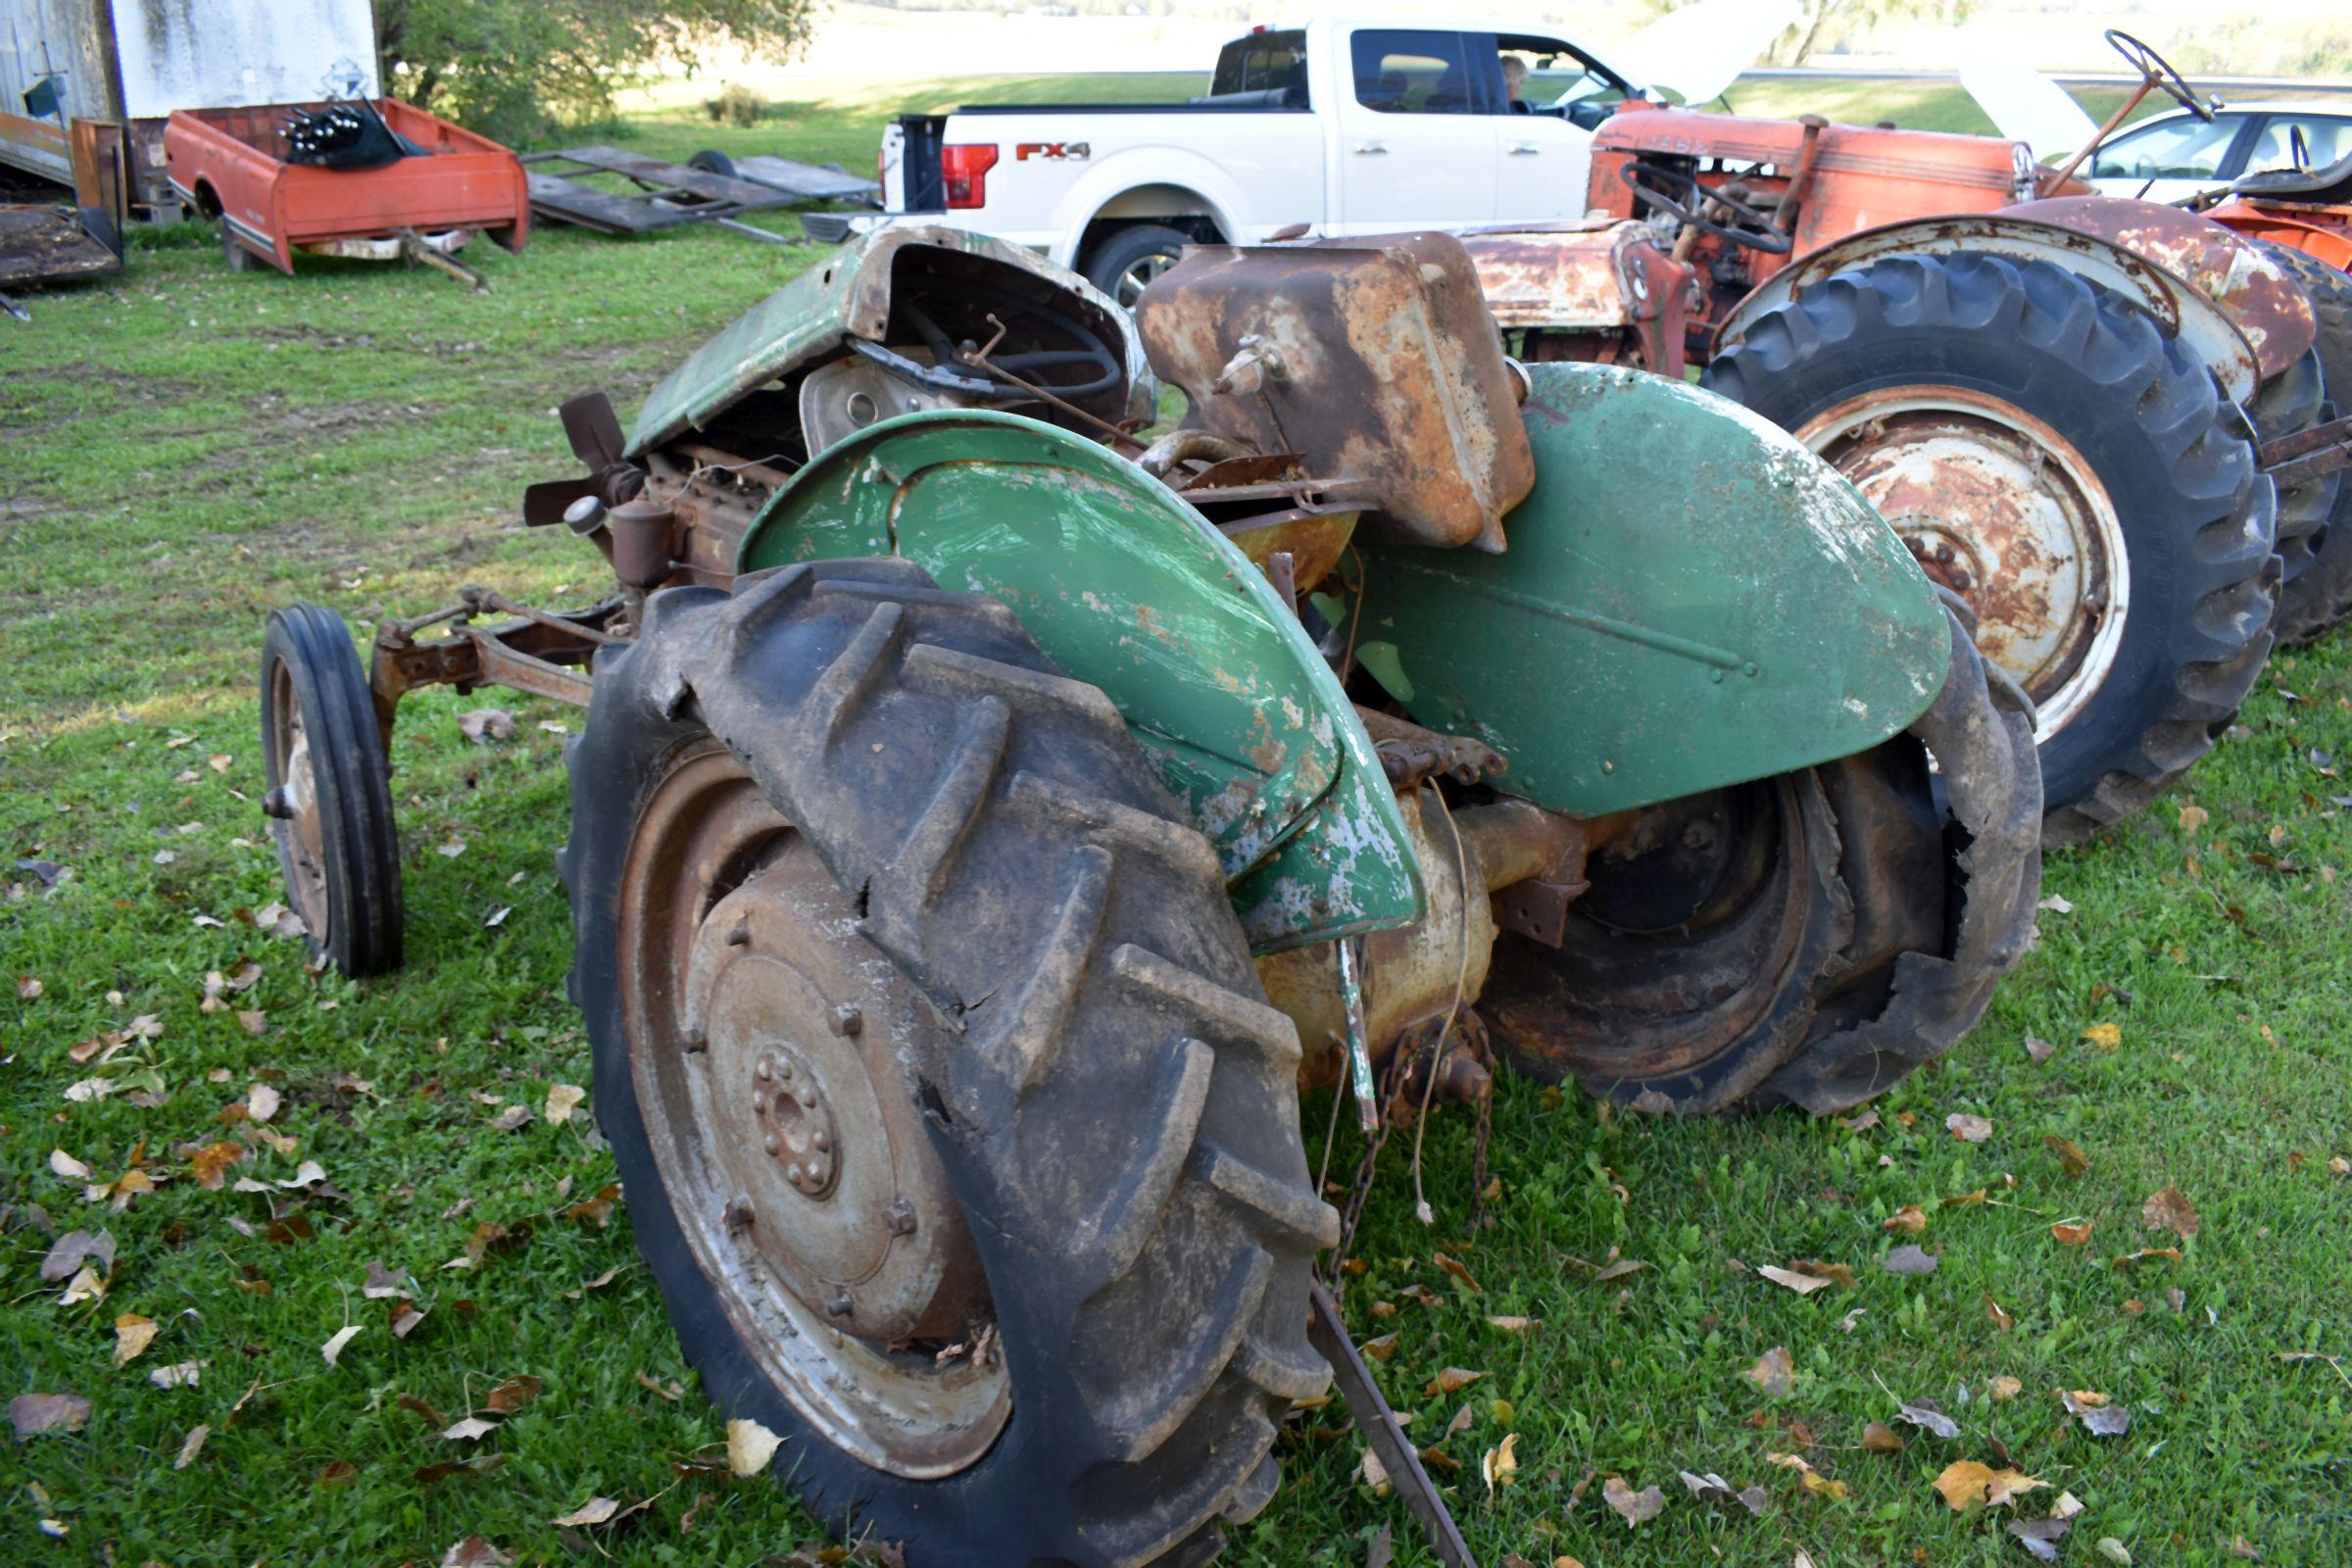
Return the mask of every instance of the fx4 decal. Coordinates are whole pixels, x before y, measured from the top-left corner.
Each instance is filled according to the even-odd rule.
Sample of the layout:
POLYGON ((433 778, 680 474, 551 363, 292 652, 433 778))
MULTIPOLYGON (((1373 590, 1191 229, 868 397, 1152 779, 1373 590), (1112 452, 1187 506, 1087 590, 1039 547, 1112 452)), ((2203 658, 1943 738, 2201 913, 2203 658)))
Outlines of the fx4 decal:
POLYGON ((1057 143, 1025 143, 1016 145, 1016 162, 1026 161, 1034 157, 1051 160, 1084 161, 1091 157, 1091 143, 1081 141, 1057 143))

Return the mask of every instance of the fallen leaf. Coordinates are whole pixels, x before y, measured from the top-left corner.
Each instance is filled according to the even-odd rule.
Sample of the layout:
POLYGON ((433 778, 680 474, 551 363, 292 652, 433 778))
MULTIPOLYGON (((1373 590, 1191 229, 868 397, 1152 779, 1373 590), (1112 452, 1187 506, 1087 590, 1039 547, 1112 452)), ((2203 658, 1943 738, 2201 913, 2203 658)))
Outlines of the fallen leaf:
POLYGON ((504 1112, 492 1120, 491 1125, 498 1130, 512 1132, 519 1129, 535 1119, 535 1114, 527 1105, 514 1104, 508 1106, 504 1112))
POLYGON ((485 928, 494 928, 502 924, 512 911, 512 906, 500 906, 485 917, 482 923, 485 928))
POLYGON ((2119 1539, 2107 1536, 2095 1543, 2095 1548, 2101 1556, 2123 1568, 2132 1568, 2133 1561, 2132 1555, 2119 1539))
POLYGON ((1946 1118, 1946 1129, 1963 1142, 1978 1144, 1986 1141, 1992 1133, 1992 1123, 1984 1117, 1963 1113, 1954 1113, 1946 1118))
POLYGON ((544 1388, 541 1380, 535 1376, 525 1374, 508 1378, 491 1391, 484 1401, 484 1407, 494 1413, 503 1415, 512 1413, 537 1398, 544 1388))
POLYGON ((466 738, 477 744, 510 739, 515 730, 513 712, 501 709, 483 708, 469 710, 459 715, 459 725, 466 738))
POLYGON ((111 1271, 117 1244, 109 1231, 102 1230, 95 1233, 78 1229, 62 1236, 51 1248, 39 1268, 40 1279, 52 1283, 69 1279, 93 1259, 102 1270, 111 1271))
POLYGON ((362 1332, 362 1325, 353 1324, 341 1329, 322 1345, 320 1352, 326 1364, 330 1367, 336 1366, 339 1357, 352 1339, 362 1332))
POLYGON ((497 1430, 496 1424, 478 1417, 469 1416, 454 1423, 439 1434, 443 1439, 449 1441, 478 1442, 481 1438, 497 1430))
POLYGON ((586 1097, 586 1090, 576 1086, 558 1083, 549 1087, 543 1114, 549 1125, 561 1125, 567 1122, 577 1107, 586 1097))
POLYGON ((2082 1031, 2081 1038, 2102 1049, 2112 1050, 2120 1047, 2122 1036, 2120 1025, 2112 1022, 2102 1022, 2087 1027, 2082 1031))
POLYGON ((2087 1391, 2061 1392, 2062 1402, 2087 1433, 2099 1437, 2113 1437, 2127 1435, 2130 1424, 2130 1412, 2124 1406, 2110 1402, 2105 1396, 2087 1391))
POLYGON ((2195 1209, 2176 1186, 2169 1185, 2150 1196, 2143 1205, 2142 1212, 2143 1225, 2152 1229, 2170 1229, 2185 1239, 2193 1239, 2201 1231, 2201 1221, 2195 1209))
POLYGON ((247 1114, 256 1122, 267 1122, 274 1115, 281 1102, 280 1094, 273 1088, 264 1083, 255 1083, 249 1091, 245 1103, 247 1114))
POLYGON ((637 1383, 643 1388, 668 1402, 677 1403, 682 1396, 682 1386, 674 1381, 665 1385, 640 1369, 635 1375, 637 1383))
POLYGON ((1655 1518, 1662 1510, 1665 1499, 1663 1492, 1654 1485, 1635 1493, 1620 1476, 1611 1475, 1603 1483, 1603 1498, 1607 1505, 1624 1519, 1630 1529, 1655 1518))
POLYGON ((185 1436, 174 1463, 174 1470, 184 1470, 194 1461, 210 1435, 209 1425, 200 1423, 189 1430, 185 1436))
POLYGON ((455 858, 464 855, 467 847, 466 841, 453 835, 436 848, 436 853, 444 858, 455 858))
POLYGON ((1360 1454, 1357 1473, 1359 1480, 1377 1495, 1385 1495, 1393 1487, 1384 1465, 1375 1453, 1368 1448, 1360 1454))
POLYGON ((75 1272, 59 1297, 58 1304, 62 1306, 74 1305, 85 1300, 102 1299, 106 1293, 106 1284, 96 1269, 86 1264, 75 1272))
POLYGON ((1786 1397, 1792 1391, 1793 1369, 1791 1357, 1785 1347, 1775 1347, 1769 1350, 1745 1373, 1766 1395, 1777 1397, 1786 1397))
POLYGON ((1513 1484, 1517 1469, 1515 1454, 1516 1432, 1505 1435, 1498 1447, 1487 1451, 1482 1460, 1482 1476, 1491 1494, 1498 1485, 1505 1486, 1513 1484))
POLYGON ((1466 1402, 1456 1412, 1449 1422, 1444 1435, 1445 1439, 1448 1440, 1468 1428, 1473 1422, 1475 1418, 1473 1406, 1466 1402))
POLYGON ((1436 1252, 1433 1257, 1438 1266, 1473 1293, 1481 1293, 1481 1288, 1466 1266, 1444 1252, 1436 1252))
POLYGON ((2036 1063, 2046 1062, 2055 1053, 2056 1047, 2050 1042, 2029 1034, 2024 1041, 2025 1049, 2031 1060, 2036 1063))
POLYGON ((118 1315, 115 1326, 117 1338, 113 1362, 118 1366, 125 1365, 146 1350, 158 1334, 159 1327, 154 1320, 137 1313, 125 1312, 118 1315))
POLYGON ((1426 1396, 1438 1397, 1454 1393, 1483 1377, 1483 1372, 1448 1366, 1440 1371, 1426 1386, 1424 1392, 1426 1396))
POLYGON ((347 1460, 339 1458, 331 1461, 313 1479, 312 1486, 316 1488, 338 1486, 348 1481, 358 1474, 358 1466, 347 1460))
POLYGON ((1648 1266, 1644 1261, 1628 1258, 1617 1258, 1610 1261, 1594 1274, 1592 1284, 1606 1284, 1640 1271, 1648 1266))
POLYGON ((2022 1392, 2022 1383, 2016 1378, 2005 1375, 1998 1375, 1989 1380, 1986 1385, 1986 1391, 1994 1400, 2004 1402, 2014 1398, 2022 1392))
POLYGON ((1540 1327, 1542 1320, 1521 1316, 1489 1316, 1486 1320, 1490 1326, 1507 1333, 1526 1334, 1540 1327))
POLYGON ((1371 1359, 1386 1363, 1393 1357, 1397 1347, 1398 1335, 1394 1332, 1363 1343, 1358 1347, 1360 1353, 1371 1359))
POLYGON ((416 1307, 407 1299, 395 1299, 389 1303, 388 1327, 395 1340, 405 1340, 424 1319, 427 1314, 416 1307))
POLYGON ((1919 1203, 1904 1204, 1896 1214, 1882 1223, 1884 1230, 1916 1236, 1923 1233, 1928 1223, 1928 1216, 1919 1203))
POLYGON ((2052 1135, 2044 1135, 2043 1142, 2059 1158, 2066 1175, 2077 1179, 2088 1170, 2090 1163, 2088 1156, 2081 1147, 2072 1141, 2052 1135))
POLYGON ((466 1537, 451 1547, 441 1560, 440 1568, 508 1568, 512 1560, 507 1554, 478 1535, 466 1537))
POLYGON ((1942 1439, 1957 1439, 1960 1435, 1960 1427, 1930 1400, 1902 1403, 1898 1409, 1898 1418, 1942 1439))
POLYGON ((55 1431, 70 1432, 81 1430, 87 1422, 92 1406, 87 1398, 73 1394, 25 1394, 13 1398, 10 1405, 11 1422, 16 1437, 21 1440, 55 1431))
POLYGON ((201 1188, 211 1191, 221 1190, 226 1170, 245 1156, 244 1145, 223 1141, 197 1149, 189 1157, 190 1166, 201 1188))
POLYGON ((2112 1258, 2112 1266, 2120 1268, 2127 1267, 2150 1259, 2179 1260, 2183 1256, 2178 1248, 2164 1247, 2165 1248, 2144 1249, 2112 1258))
POLYGON ((267 1014, 262 1010, 237 1010, 235 1017, 240 1027, 250 1036, 261 1037, 268 1033, 267 1014))
POLYGON ((1876 1106, 1867 1106, 1853 1118, 1838 1118, 1838 1125, 1850 1132, 1859 1133, 1875 1129, 1881 1125, 1881 1119, 1876 1106))
POLYGON ((1946 1198, 1940 1200, 1941 1206, 1977 1206, 1985 1204, 1988 1200, 1988 1191, 1981 1188, 1970 1193, 1946 1198))
POLYGON ((757 1421, 746 1419, 731 1419, 726 1424, 728 1460, 731 1471, 737 1478, 747 1478, 766 1470, 782 1439, 757 1421))
POLYGON ((2006 1532, 2018 1541, 2033 1557, 2043 1562, 2055 1562, 2059 1559, 2056 1544, 2071 1530, 2071 1520, 2054 1516, 2035 1519, 2013 1519, 2005 1525, 2006 1532))
POLYGON ((2072 913, 2075 907, 2071 902, 2059 895, 2052 895, 2038 902, 2037 908, 2061 914, 2072 913))
POLYGON ((1831 1280, 1771 1265, 1763 1265, 1755 1271, 1763 1278, 1805 1297, 1831 1284, 1831 1280))
POLYGON ((1862 1435, 1862 1446, 1867 1451, 1880 1452, 1900 1452, 1905 1446, 1903 1439, 1889 1427, 1880 1422, 1874 1421, 1867 1424, 1862 1435))
POLYGON ((1983 1298, 1988 1321, 1999 1331, 2006 1331, 2013 1327, 2014 1321, 2012 1315, 1999 1305, 1992 1296, 1987 1293, 1983 1298))
POLYGON ((368 1264, 363 1290, 364 1298, 386 1299, 413 1296, 416 1283, 405 1269, 395 1272, 379 1261, 371 1260, 368 1264))
POLYGON ((200 1386, 201 1373, 210 1363, 205 1360, 193 1360, 153 1368, 148 1375, 150 1382, 160 1389, 168 1390, 175 1388, 200 1386))
POLYGON ((1913 1277, 1933 1274, 1938 1268, 1938 1257, 1925 1251, 1915 1244, 1908 1244, 1895 1249, 1881 1260, 1882 1267, 1893 1274, 1913 1277))
POLYGON ((2210 813, 2206 808, 2189 803, 2179 808, 2177 814, 2178 824, 2185 836, 2192 836, 2209 820, 2210 813))
POLYGON ((2078 1223, 2054 1223, 2049 1228, 2051 1236, 2062 1246, 2081 1247, 2086 1245, 2094 1228, 2094 1222, 2085 1221, 2078 1223))
POLYGON ((621 1505, 616 1499, 603 1496, 593 1496, 574 1511, 552 1519, 550 1523, 558 1527, 591 1527, 605 1524, 620 1511, 621 1505))
POLYGON ((68 1180, 87 1181, 92 1173, 88 1167, 60 1149, 53 1149, 49 1161, 51 1169, 57 1175, 68 1180))

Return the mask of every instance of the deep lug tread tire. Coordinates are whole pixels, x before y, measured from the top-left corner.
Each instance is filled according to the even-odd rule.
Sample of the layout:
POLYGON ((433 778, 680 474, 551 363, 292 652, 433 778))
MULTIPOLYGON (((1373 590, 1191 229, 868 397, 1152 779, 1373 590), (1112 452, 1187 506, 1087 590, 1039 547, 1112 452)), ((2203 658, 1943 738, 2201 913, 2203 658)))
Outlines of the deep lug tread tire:
MULTIPOLYGON (((2340 472, 2327 477, 2335 483, 2334 500, 2321 529, 2309 538, 2310 562, 2283 588, 2275 625, 2279 644, 2296 647, 2313 641, 2352 616, 2352 473, 2340 472)), ((2322 366, 2328 404, 2323 417, 2337 417, 2352 408, 2352 276, 2306 253, 2266 243, 2266 251, 2301 285, 2314 308, 2319 333, 2315 348, 2322 366)))
MULTIPOLYGON (((262 662, 262 751, 269 788, 280 786, 277 738, 282 719, 275 710, 274 665, 285 663, 307 733, 320 819, 328 931, 310 934, 310 945, 342 974, 357 978, 390 972, 402 963, 404 919, 398 838, 388 768, 370 689, 345 623, 335 611, 300 604, 270 614, 262 662)), ((284 873, 291 878, 280 823, 271 823, 284 873)))
POLYGON ((1842 400, 1873 389, 1929 381, 1978 388, 2051 423, 2083 453, 2113 499, 2131 558, 2132 607, 2121 646, 2099 690, 2042 749, 2048 847, 2070 844, 2144 806, 2208 750, 2231 720, 2268 656, 2278 572, 2275 488, 2256 469, 2250 423, 2174 339, 2115 296, 2052 265, 1965 253, 1944 257, 1895 257, 1840 272, 1761 318, 1708 368, 1703 383, 1790 430, 1842 400))
POLYGON ((1060 674, 997 601, 941 592, 910 563, 886 559, 798 565, 742 577, 730 592, 679 588, 653 596, 639 639, 601 656, 586 733, 571 760, 574 824, 565 861, 578 937, 572 984, 594 1043, 600 1115, 630 1192, 639 1241, 688 1354, 720 1405, 785 1436, 773 1469, 834 1528, 906 1545, 915 1564, 1171 1564, 1214 1557, 1226 1523, 1253 1516, 1273 1491, 1271 1446, 1282 1410, 1329 1380, 1304 1336, 1311 1256, 1336 1237, 1337 1216, 1313 1195, 1298 1126, 1295 1026, 1267 1004, 1212 854, 1165 791, 1102 693, 1060 674), (724 743, 865 911, 861 930, 955 1024, 947 1057, 915 1064, 917 1094, 990 1276, 1013 1396, 1010 1423, 987 1453, 957 1475, 917 1483, 868 1468, 827 1443, 750 1358, 679 1234, 636 1107, 616 988, 618 880, 637 809, 664 760, 709 734, 724 743))

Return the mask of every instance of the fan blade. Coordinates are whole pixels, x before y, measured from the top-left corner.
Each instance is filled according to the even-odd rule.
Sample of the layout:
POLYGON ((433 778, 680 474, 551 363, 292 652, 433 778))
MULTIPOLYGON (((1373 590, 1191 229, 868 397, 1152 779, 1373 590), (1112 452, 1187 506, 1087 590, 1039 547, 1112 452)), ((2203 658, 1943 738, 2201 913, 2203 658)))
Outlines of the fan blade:
POLYGON ((600 391, 575 396, 560 406, 559 415, 572 451, 594 474, 600 474, 623 461, 626 440, 607 394, 600 391))
POLYGON ((597 496, 597 481, 587 478, 536 482, 526 488, 522 501, 522 513, 525 523, 533 527, 548 526, 565 522, 565 511, 578 500, 597 496))

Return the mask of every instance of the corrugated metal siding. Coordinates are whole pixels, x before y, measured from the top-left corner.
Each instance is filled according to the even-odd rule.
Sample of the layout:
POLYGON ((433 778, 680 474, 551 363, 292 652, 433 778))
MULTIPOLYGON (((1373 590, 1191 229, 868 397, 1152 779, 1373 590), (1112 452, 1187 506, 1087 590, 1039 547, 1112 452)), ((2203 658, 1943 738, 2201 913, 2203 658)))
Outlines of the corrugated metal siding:
MULTIPOLYGON (((0 114, 24 115, 24 94, 46 74, 60 74, 60 97, 69 118, 117 119, 116 83, 108 41, 110 0, 0 0, 0 114)), ((71 179, 70 161, 61 150, 54 158, 19 143, 10 143, 0 156, 51 177, 71 179)))

